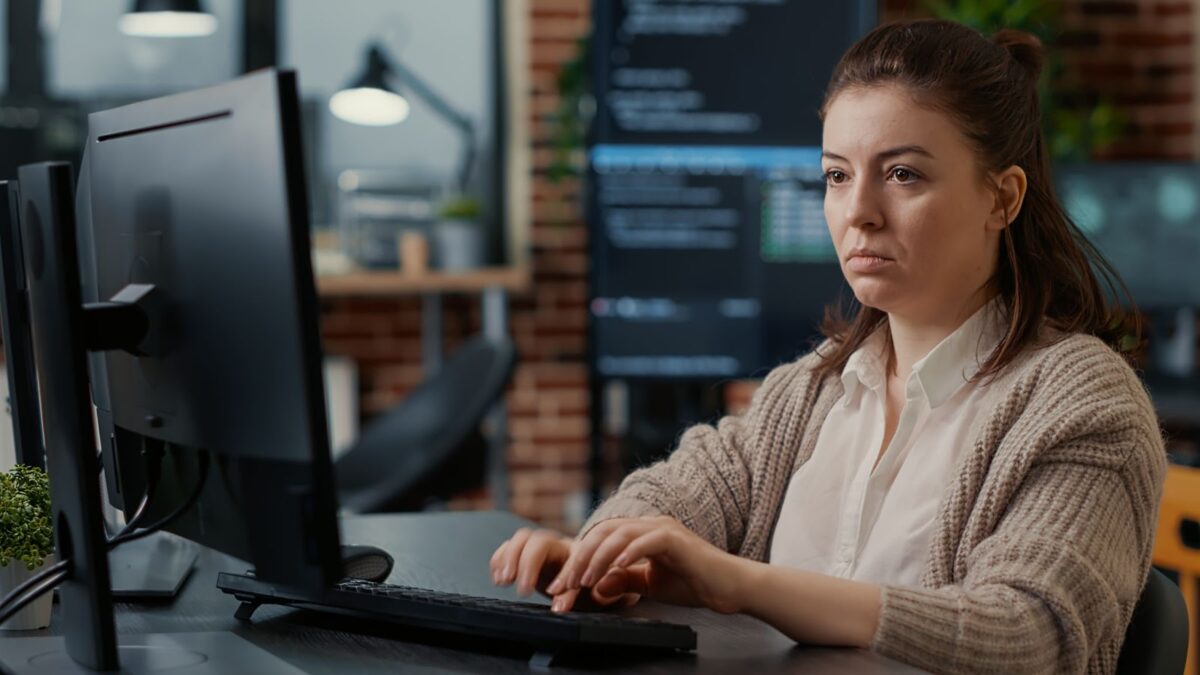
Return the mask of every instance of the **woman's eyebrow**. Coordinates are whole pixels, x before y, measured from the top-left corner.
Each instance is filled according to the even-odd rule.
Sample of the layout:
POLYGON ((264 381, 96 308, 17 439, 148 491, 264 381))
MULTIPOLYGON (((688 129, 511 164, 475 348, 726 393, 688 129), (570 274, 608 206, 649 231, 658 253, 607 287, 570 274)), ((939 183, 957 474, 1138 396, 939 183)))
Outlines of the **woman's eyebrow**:
MULTIPOLYGON (((875 155, 875 160, 883 160, 906 154, 918 154, 934 160, 934 155, 920 145, 905 145, 888 149, 880 152, 875 155)), ((845 157, 826 150, 824 150, 821 157, 839 161, 848 161, 845 157)))

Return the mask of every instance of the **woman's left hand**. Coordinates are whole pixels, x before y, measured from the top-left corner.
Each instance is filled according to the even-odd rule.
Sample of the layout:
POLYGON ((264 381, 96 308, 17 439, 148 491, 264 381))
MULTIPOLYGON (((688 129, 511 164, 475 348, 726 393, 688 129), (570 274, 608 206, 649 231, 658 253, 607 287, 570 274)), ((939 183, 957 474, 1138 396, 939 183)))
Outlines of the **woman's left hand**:
MULTIPOLYGON (((604 596, 618 596, 624 593, 632 593, 675 604, 706 607, 725 614, 740 611, 742 603, 741 592, 745 561, 710 544, 671 516, 608 520, 596 525, 576 546, 557 577, 546 590, 555 596, 574 589, 591 587, 604 596)), ((565 602, 555 602, 554 609, 561 612, 571 608, 565 602)))

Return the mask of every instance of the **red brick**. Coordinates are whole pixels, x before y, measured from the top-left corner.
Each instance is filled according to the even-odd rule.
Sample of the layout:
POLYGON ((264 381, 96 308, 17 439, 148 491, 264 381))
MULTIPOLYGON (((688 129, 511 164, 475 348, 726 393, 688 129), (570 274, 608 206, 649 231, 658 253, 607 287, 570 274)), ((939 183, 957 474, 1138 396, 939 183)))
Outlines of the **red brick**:
POLYGON ((1190 136, 1195 133, 1195 124, 1191 122, 1177 122, 1173 123, 1162 123, 1149 126, 1144 130, 1148 133, 1158 136, 1190 136))
POLYGON ((1075 30, 1066 30, 1055 40, 1054 44, 1059 47, 1064 48, 1094 47, 1101 44, 1101 39, 1100 34, 1095 31, 1075 30))
POLYGON ((1081 75, 1093 80, 1102 79, 1125 79, 1134 77, 1137 73, 1134 64, 1127 61, 1109 61, 1105 62, 1086 62, 1075 65, 1075 70, 1081 75))
POLYGON ((758 380, 737 380, 726 383, 724 393, 724 401, 727 412, 737 414, 748 408, 753 395, 762 382, 758 380))
POLYGON ((591 4, 589 0, 530 0, 529 5, 531 15, 535 17, 549 15, 589 16, 591 4))
POLYGON ((1192 35, 1188 33, 1173 33, 1146 31, 1122 31, 1108 36, 1107 41, 1116 46, 1127 47, 1152 48, 1188 45, 1192 44, 1192 35))
POLYGON ((559 388, 586 385, 588 380, 587 367, 582 363, 577 364, 532 364, 529 369, 533 376, 538 388, 559 388))
POLYGON ((1093 16, 1136 16, 1139 12, 1138 3, 1130 2, 1094 1, 1092 2, 1083 2, 1079 3, 1079 9, 1082 14, 1093 16))
POLYGON ((546 66, 558 68, 575 58, 578 49, 574 41, 551 41, 535 40, 529 51, 530 63, 535 66, 546 66))
POLYGON ((1154 13, 1159 16, 1183 16, 1192 14, 1193 10, 1192 3, 1188 2, 1165 2, 1154 4, 1154 13))
POLYGON ((1111 99, 1114 103, 1122 105, 1163 105, 1192 103, 1193 95, 1189 92, 1143 91, 1141 92, 1117 93, 1111 95, 1111 99))

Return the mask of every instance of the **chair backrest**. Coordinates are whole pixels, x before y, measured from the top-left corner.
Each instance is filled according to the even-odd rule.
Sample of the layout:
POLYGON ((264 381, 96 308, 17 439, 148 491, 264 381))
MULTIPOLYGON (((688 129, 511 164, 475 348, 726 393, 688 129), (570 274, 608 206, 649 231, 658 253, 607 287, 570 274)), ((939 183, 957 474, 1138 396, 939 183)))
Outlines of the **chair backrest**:
MULTIPOLYGON (((1179 588, 1189 609, 1189 617, 1200 617, 1200 545, 1196 536, 1200 519, 1200 505, 1196 498, 1200 491, 1200 468, 1177 464, 1168 464, 1164 483, 1152 556, 1153 565, 1174 571, 1179 588)), ((1190 675, 1200 674, 1200 632, 1193 626, 1186 671, 1190 675)))
POLYGON ((1179 589, 1173 582, 1156 569, 1152 568, 1127 630, 1116 670, 1117 675, 1180 675, 1184 670, 1188 647, 1189 627, 1187 609, 1179 589))
POLYGON ((516 361, 516 350, 512 340, 475 337, 461 345, 434 375, 424 381, 396 406, 369 423, 353 446, 337 460, 335 470, 341 507, 358 512, 377 511, 405 497, 436 471, 455 459, 454 451, 470 436, 503 393, 516 361))

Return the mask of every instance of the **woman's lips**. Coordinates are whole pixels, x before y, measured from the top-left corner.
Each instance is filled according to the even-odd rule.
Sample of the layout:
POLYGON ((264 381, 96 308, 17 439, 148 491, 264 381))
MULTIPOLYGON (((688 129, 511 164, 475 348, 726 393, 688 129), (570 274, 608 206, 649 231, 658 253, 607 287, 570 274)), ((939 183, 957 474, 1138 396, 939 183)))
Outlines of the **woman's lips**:
POLYGON ((852 255, 847 262, 847 268, 852 271, 862 273, 868 273, 882 270, 895 262, 893 260, 873 255, 864 255, 852 255))

